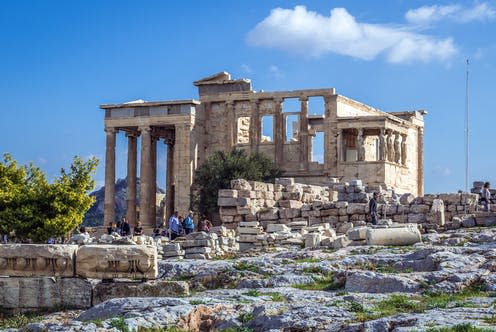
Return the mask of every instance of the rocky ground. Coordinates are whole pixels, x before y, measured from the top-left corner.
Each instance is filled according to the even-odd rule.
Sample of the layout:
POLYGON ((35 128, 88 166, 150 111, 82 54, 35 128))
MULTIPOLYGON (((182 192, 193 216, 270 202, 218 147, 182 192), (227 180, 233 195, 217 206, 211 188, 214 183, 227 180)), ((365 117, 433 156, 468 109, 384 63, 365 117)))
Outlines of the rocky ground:
POLYGON ((0 328, 24 325, 21 330, 28 331, 230 331, 417 331, 496 331, 496 251, 496 228, 474 228, 423 235, 423 243, 405 247, 360 246, 333 250, 323 248, 303 249, 282 249, 272 248, 267 252, 253 252, 218 260, 194 260, 160 261, 160 278, 176 284, 177 295, 173 297, 117 298, 99 304, 86 311, 66 311, 37 317, 33 323, 12 318, 0 320, 0 328))

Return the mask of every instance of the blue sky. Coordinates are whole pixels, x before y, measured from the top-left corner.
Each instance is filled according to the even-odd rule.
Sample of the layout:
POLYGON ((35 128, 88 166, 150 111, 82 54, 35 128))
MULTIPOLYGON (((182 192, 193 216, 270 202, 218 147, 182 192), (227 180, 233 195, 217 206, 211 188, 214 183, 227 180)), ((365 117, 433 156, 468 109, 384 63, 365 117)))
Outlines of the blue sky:
MULTIPOLYGON (((494 126, 496 122, 493 98, 496 76, 496 1, 296 1, 3 1, 0 10, 0 131, 2 135, 0 153, 9 152, 22 163, 32 161, 44 169, 50 177, 57 175, 61 167, 67 167, 74 155, 99 157, 102 161, 95 179, 101 184, 104 177, 105 138, 100 104, 124 102, 137 99, 154 100, 199 98, 192 81, 223 70, 228 71, 236 78, 251 78, 255 89, 272 90, 335 87, 338 93, 386 111, 425 109, 429 112, 425 119, 425 192, 445 192, 465 188, 464 146, 465 58, 470 58, 471 158, 470 181, 481 179, 495 182, 494 126)), ((125 176, 125 138, 118 138, 118 177, 125 176)))

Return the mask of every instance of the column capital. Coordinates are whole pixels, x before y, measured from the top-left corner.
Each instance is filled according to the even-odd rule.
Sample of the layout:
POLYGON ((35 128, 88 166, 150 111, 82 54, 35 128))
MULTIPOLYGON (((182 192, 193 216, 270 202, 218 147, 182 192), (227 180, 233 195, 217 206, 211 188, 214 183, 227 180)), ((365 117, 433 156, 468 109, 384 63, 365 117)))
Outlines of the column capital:
POLYGON ((113 134, 117 132, 117 129, 114 127, 105 127, 104 130, 107 134, 113 134))
POLYGON ((300 96, 299 98, 300 102, 303 102, 308 101, 308 96, 300 96))
POLYGON ((150 126, 141 126, 138 128, 141 133, 146 132, 149 134, 151 133, 151 129, 152 130, 150 126))
POLYGON ((285 100, 283 98, 279 97, 275 97, 274 99, 273 97, 273 102, 277 103, 281 103, 285 100))
POLYGON ((138 133, 134 131, 126 131, 126 134, 125 132, 126 137, 129 137, 134 138, 138 136, 138 133))

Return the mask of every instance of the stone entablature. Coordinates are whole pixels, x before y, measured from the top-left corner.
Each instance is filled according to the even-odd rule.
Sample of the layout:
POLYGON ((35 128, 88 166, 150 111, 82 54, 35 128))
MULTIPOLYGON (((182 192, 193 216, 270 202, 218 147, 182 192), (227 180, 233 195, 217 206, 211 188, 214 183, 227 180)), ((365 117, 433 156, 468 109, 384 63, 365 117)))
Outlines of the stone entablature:
MULTIPOLYGON (((194 171, 215 151, 229 151, 236 147, 251 152, 262 152, 271 158, 287 177, 293 177, 306 184, 327 184, 332 176, 345 181, 360 177, 367 184, 393 187, 399 192, 407 192, 417 195, 423 195, 423 116, 426 111, 418 111, 387 113, 338 94, 334 88, 268 92, 254 91, 248 79, 231 79, 230 73, 222 72, 194 82, 199 89, 200 100, 149 102, 139 101, 101 106, 105 111, 105 126, 109 131, 107 141, 106 196, 105 224, 115 220, 112 205, 114 194, 112 188, 115 177, 115 132, 122 131, 142 138, 141 170, 141 197, 145 198, 140 209, 140 220, 144 226, 152 227, 163 220, 157 220, 154 208, 151 204, 157 171, 155 166, 157 141, 168 135, 174 140, 167 140, 167 216, 177 210, 184 214, 190 209, 190 187, 193 182, 194 171)), ((128 178, 134 179, 135 141, 129 138, 128 178)), ((136 221, 136 205, 135 194, 131 192, 128 202, 128 218, 133 226, 136 221)))
POLYGON ((86 245, 82 246, 72 245, 30 244, 0 244, 0 276, 19 277, 76 277, 106 279, 122 278, 133 279, 156 279, 158 275, 157 250, 156 246, 134 245, 86 245))

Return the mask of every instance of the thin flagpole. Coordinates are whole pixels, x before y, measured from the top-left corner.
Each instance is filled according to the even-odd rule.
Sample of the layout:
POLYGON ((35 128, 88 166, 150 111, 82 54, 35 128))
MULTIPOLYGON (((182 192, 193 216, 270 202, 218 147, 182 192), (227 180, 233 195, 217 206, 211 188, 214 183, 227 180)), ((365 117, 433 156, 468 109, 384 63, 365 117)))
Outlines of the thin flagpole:
POLYGON ((469 180, 469 170, 470 164, 469 160, 470 156, 469 154, 470 150, 469 133, 469 123, 470 119, 469 114, 469 60, 467 57, 466 62, 466 80, 465 103, 465 158, 465 192, 468 192, 469 180))

